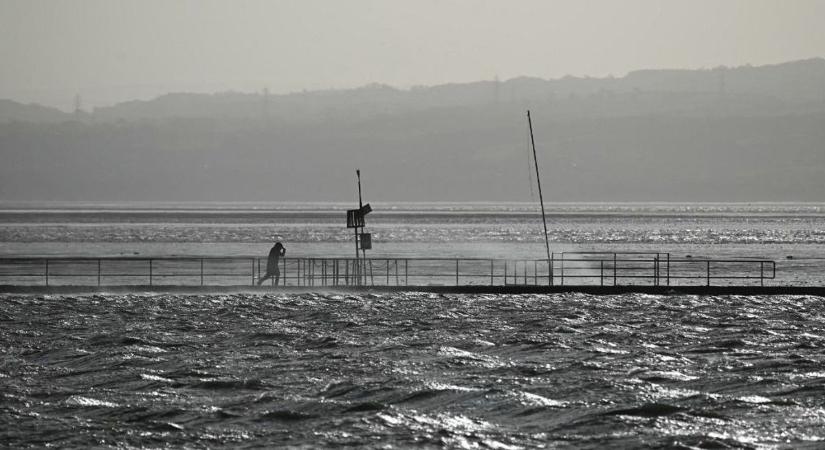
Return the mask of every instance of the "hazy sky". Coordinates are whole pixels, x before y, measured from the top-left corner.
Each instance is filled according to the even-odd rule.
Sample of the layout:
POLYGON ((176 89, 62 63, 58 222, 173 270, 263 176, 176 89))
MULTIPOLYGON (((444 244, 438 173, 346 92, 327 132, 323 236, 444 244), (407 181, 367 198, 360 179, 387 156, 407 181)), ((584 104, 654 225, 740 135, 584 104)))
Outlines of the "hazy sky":
POLYGON ((507 1, 461 0, 298 0, 294 1, 52 0, 0 0, 0 98, 43 103, 70 110, 75 92, 81 94, 85 108, 136 98, 147 98, 168 92, 259 91, 266 87, 274 93, 319 89, 355 87, 376 81, 402 87, 529 75, 547 78, 569 75, 618 76, 639 68, 697 68, 723 65, 766 64, 825 55, 825 0, 511 0, 507 1))

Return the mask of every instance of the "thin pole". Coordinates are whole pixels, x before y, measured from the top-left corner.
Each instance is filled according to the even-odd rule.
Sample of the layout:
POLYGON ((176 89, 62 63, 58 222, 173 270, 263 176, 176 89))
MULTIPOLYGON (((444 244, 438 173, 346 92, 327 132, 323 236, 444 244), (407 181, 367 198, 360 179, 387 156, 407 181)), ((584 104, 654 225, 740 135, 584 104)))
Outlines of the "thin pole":
MULTIPOLYGON (((545 210, 543 201, 543 197, 540 179, 540 175, 538 165, 531 118, 529 109, 527 112, 528 122, 530 133, 531 143, 533 151, 534 160, 537 177, 537 181, 540 200, 544 230, 545 243, 546 245, 547 261, 550 262, 550 253, 545 210)), ((552 278, 550 278, 550 285, 554 284, 552 278)))
POLYGON ((358 183, 359 197, 359 208, 363 208, 361 189, 360 170, 361 169, 356 169, 358 183))
MULTIPOLYGON (((361 276, 363 276, 364 282, 364 285, 366 280, 366 260, 365 251, 366 250, 362 249, 362 259, 363 269, 359 263, 359 286, 361 283, 361 276)), ((362 192, 360 174, 360 169, 356 169, 358 183, 359 201, 359 209, 363 209, 362 196, 362 192)), ((363 226, 360 231, 363 232, 363 226)), ((357 254, 357 247, 356 252, 357 254)))
POLYGON ((710 286, 710 260, 708 260, 707 263, 707 278, 706 285, 709 286, 710 286))
MULTIPOLYGON (((355 246, 356 266, 360 268, 360 260, 358 240, 358 227, 356 227, 355 229, 354 227, 355 233, 355 246)), ((353 274, 354 276, 359 278, 358 284, 360 285, 360 278, 357 274, 357 270, 355 266, 352 268, 354 269, 353 274)))
MULTIPOLYGON (((358 285, 361 285, 361 267, 359 251, 359 246, 358 242, 359 240, 358 231, 359 229, 356 225, 355 230, 355 246, 356 264, 357 268, 354 274, 358 279, 358 285)), ((362 201, 361 186, 360 173, 360 169, 356 169, 358 189, 359 201, 359 210, 363 207, 362 201)))
POLYGON ((613 253, 613 285, 616 286, 617 284, 617 257, 616 253, 613 253))
POLYGON ((764 261, 760 261, 760 285, 763 286, 764 286, 764 261))

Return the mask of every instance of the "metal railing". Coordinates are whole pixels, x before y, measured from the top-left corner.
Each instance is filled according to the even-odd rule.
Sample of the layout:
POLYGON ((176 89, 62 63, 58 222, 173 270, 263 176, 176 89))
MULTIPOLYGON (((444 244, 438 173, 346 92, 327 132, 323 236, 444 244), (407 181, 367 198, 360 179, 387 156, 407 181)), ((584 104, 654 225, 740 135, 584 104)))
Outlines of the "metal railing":
MULTIPOLYGON (((372 286, 475 285, 498 286, 595 285, 605 286, 644 285, 662 286, 755 283, 762 285, 776 277, 776 264, 773 260, 751 259, 724 259, 672 258, 669 253, 647 252, 565 252, 551 255, 551 260, 462 258, 282 258, 279 263, 280 274, 278 284, 284 286, 372 286)), ((0 258, 0 284, 23 285, 83 285, 87 286, 128 285, 228 286, 235 285, 255 285, 266 271, 266 258, 244 257, 56 257, 52 258, 0 258)), ((275 285, 275 279, 267 279, 266 285, 275 285)))

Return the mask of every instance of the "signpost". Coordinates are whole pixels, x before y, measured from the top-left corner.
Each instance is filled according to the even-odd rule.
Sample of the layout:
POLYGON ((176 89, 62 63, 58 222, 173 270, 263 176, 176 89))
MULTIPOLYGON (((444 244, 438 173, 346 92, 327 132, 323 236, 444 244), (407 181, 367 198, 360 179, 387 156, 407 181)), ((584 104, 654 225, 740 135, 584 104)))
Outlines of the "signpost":
POLYGON ((356 263, 355 275, 359 285, 362 283, 362 277, 366 279, 366 269, 360 260, 361 256, 366 261, 365 251, 371 248, 371 234, 362 232, 365 225, 365 216, 373 210, 369 204, 363 204, 362 199, 360 173, 359 169, 356 170, 358 183, 359 201, 359 209, 347 210, 347 228, 354 228, 356 263), (359 256, 359 249, 362 251, 359 256), (361 231, 359 234, 359 227, 361 231))

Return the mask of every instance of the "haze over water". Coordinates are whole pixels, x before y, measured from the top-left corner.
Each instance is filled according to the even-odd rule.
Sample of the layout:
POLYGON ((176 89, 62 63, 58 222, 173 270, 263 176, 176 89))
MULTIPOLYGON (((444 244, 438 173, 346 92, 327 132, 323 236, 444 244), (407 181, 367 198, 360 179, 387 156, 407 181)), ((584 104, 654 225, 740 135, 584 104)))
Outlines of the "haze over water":
MULTIPOLYGON (((289 257, 351 257, 353 251, 352 230, 345 228, 345 210, 354 204, 335 203, 142 203, 116 205, 95 203, 31 203, 7 204, 0 212, 0 256, 228 256, 263 257, 276 239, 285 243, 289 257)), ((690 204, 686 203, 569 203, 547 205, 549 239, 552 253, 576 251, 647 251, 671 253, 674 258, 760 258, 777 260, 777 284, 821 284, 824 263, 822 249, 825 244, 825 203, 690 204)), ((536 203, 378 203, 373 203, 374 211, 368 217, 366 231, 373 233, 374 248, 367 255, 378 258, 406 258, 451 257, 509 259, 545 259, 540 212, 536 203)))
MULTIPOLYGON (((0 448, 446 448, 479 449, 564 448, 825 448, 824 298, 809 295, 699 296, 680 294, 679 286, 701 285, 798 286, 816 293, 825 283, 825 83, 825 3, 820 0, 558 0, 272 1, 0 1, 0 292, 0 314, 0 448), (374 206, 366 221, 374 246, 365 256, 384 259, 388 285, 391 259, 445 258, 421 265, 431 273, 449 266, 448 284, 511 284, 504 259, 520 259, 524 284, 532 262, 534 284, 545 281, 536 269, 547 262, 535 180, 541 175, 551 257, 574 252, 640 252, 641 276, 617 277, 617 259, 610 260, 615 284, 655 284, 663 256, 668 295, 496 295, 299 288, 301 258, 353 257, 353 230, 345 228, 345 210, 356 207, 355 170, 364 174, 364 200, 374 206), (291 289, 252 288, 270 249, 277 240, 286 246, 283 278, 291 289), (460 276, 455 258, 480 258, 484 270, 460 276)), ((559 283, 605 284, 604 264, 589 260, 573 282, 561 272, 559 283)), ((407 285, 443 283, 425 271, 407 285)))
MULTIPOLYGON (((499 295, 280 293, 186 294, 3 295, 0 299, 0 382, 3 404, 4 442, 14 447, 67 446, 159 446, 232 447, 241 446, 518 448, 548 446, 587 448, 679 447, 817 447, 825 437, 821 343, 825 342, 822 298, 801 296, 499 295)), ((342 214, 347 204, 218 205, 214 204, 58 205, 7 205, 0 228, 2 254, 83 255, 265 255, 274 236, 286 243, 291 256, 349 256, 353 245, 342 214)), ((821 284, 821 250, 825 233, 825 204, 559 204, 548 207, 553 251, 653 249, 700 256, 796 257, 780 261, 780 284, 821 284)), ((542 257, 541 222, 534 204, 375 204, 367 226, 376 236, 372 255, 426 256, 542 257)))

